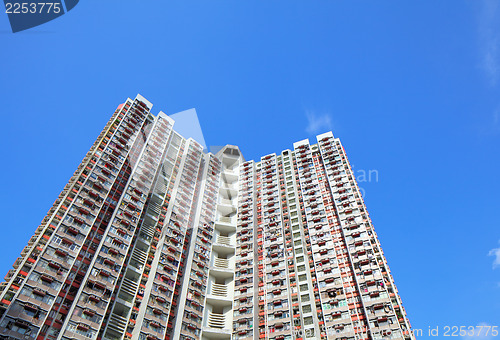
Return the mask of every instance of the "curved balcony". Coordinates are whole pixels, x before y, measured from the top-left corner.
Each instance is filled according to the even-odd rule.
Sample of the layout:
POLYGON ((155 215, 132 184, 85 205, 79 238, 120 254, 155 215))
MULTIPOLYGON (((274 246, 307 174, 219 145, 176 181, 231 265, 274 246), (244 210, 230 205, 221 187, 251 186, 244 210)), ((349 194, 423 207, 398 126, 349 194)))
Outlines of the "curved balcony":
POLYGON ((208 323, 209 327, 214 328, 225 328, 225 315, 216 313, 209 313, 208 319, 208 323))
POLYGON ((223 215, 229 215, 234 214, 237 212, 236 203, 233 203, 233 200, 224 199, 220 199, 217 205, 217 210, 223 215))
POLYGON ((215 228, 222 232, 227 233, 228 233, 236 231, 236 226, 237 220, 235 215, 233 214, 234 215, 218 216, 215 222, 215 228))
POLYGON ((228 297, 228 290, 227 285, 223 284, 212 283, 211 289, 209 293, 215 296, 224 297, 228 297))
POLYGON ((233 185, 225 183, 223 183, 219 188, 219 192, 222 198, 231 200, 232 199, 238 195, 238 189, 237 185, 233 185))

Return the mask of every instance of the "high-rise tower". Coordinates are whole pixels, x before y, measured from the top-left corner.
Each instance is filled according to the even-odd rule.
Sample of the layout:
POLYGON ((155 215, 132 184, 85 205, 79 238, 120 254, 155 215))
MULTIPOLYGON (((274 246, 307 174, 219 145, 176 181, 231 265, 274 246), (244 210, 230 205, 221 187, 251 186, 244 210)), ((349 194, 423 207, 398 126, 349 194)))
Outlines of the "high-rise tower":
POLYGON ((155 116, 151 114, 151 104, 141 96, 120 105, 6 276, 0 288, 0 338, 7 339, 274 339, 414 339, 400 298, 340 141, 330 133, 321 134, 313 146, 307 139, 293 144, 293 149, 267 155, 256 161, 245 161, 237 146, 228 145, 216 154, 204 153, 202 145, 177 133, 174 121, 162 112, 155 116))

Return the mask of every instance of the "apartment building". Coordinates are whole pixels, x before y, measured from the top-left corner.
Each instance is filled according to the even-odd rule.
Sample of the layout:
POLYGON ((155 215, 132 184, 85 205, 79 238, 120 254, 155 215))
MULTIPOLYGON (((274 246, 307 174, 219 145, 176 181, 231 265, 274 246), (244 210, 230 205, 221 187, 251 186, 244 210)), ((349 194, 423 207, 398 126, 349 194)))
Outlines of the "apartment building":
POLYGON ((303 339, 414 339, 405 311, 340 140, 330 132, 317 136, 316 144, 304 139, 278 154, 267 154, 259 160, 246 161, 237 146, 228 145, 215 154, 204 152, 202 144, 175 131, 175 121, 162 112, 151 114, 152 104, 139 95, 119 106, 29 241, 0 286, 0 339, 142 339, 259 339, 280 340, 303 339))

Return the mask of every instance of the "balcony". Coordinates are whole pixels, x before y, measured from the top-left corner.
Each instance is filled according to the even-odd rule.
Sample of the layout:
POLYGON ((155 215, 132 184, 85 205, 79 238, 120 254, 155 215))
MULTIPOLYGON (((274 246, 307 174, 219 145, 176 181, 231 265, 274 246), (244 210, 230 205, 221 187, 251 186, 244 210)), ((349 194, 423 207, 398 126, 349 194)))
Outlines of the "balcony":
POLYGON ((221 196, 225 199, 227 199, 231 200, 238 195, 238 187, 235 185, 226 184, 222 184, 219 189, 220 191, 221 196))
POLYGON ((211 286, 210 294, 214 296, 220 297, 224 297, 224 298, 228 297, 228 289, 227 285, 223 284, 221 284, 213 283, 211 286))
POLYGON ((228 259, 218 258, 214 258, 213 267, 219 269, 226 270, 230 270, 230 262, 228 259))
POLYGON ((236 230, 236 225, 237 221, 235 215, 231 215, 227 216, 218 216, 215 223, 215 229, 216 229, 224 233, 228 233, 233 232, 236 230))
POLYGON ((120 334, 124 333, 126 329, 128 320, 124 317, 114 314, 112 314, 109 319, 108 324, 108 329, 116 332, 120 334))
POLYGON ((125 292, 132 296, 135 296, 137 291, 138 283, 133 281, 130 279, 126 277, 123 280, 120 290, 125 292))
MULTIPOLYGON (((219 254, 219 255, 214 254, 212 258, 210 269, 210 275, 219 279, 225 280, 230 279, 232 280, 234 273, 234 258, 224 258, 223 259, 224 255, 219 254)), ((226 256, 229 255, 231 254, 226 254, 226 256)))
POLYGON ((237 204, 237 200, 233 199, 233 200, 221 198, 218 200, 218 204, 225 205, 235 206, 237 204))
POLYGON ((236 213, 237 209, 237 205, 236 200, 230 200, 221 198, 217 206, 217 210, 223 215, 231 215, 236 213))
POLYGON ((220 216, 217 220, 217 222, 223 223, 234 224, 235 224, 236 220, 234 217, 224 216, 220 216))
POLYGON ((135 267, 141 270, 143 265, 146 261, 148 255, 147 254, 145 251, 137 247, 135 247, 133 252, 131 258, 136 261, 138 266, 135 267))
POLYGON ((215 325, 220 325, 220 318, 214 313, 210 313, 209 316, 208 326, 203 328, 203 339, 225 339, 229 340, 231 337, 232 329, 228 327, 224 328, 220 327, 215 327, 215 325), (211 317, 212 314, 215 317, 211 317))
POLYGON ((208 318, 208 326, 212 328, 218 328, 222 329, 226 328, 226 327, 225 323, 226 319, 224 314, 213 313, 209 313, 208 318))
POLYGON ((239 172, 239 171, 227 168, 223 170, 222 174, 222 178, 228 183, 233 183, 237 181, 238 180, 239 172))
POLYGON ((231 237, 226 236, 218 235, 214 243, 215 244, 220 245, 228 247, 233 247, 235 246, 233 241, 231 237))

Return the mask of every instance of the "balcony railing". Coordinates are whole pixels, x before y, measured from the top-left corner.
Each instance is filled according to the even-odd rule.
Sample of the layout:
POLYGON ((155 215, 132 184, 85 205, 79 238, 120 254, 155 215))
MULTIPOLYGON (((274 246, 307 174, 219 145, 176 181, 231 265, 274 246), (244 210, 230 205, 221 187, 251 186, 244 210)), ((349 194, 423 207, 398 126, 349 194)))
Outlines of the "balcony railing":
POLYGON ((218 237, 217 235, 216 243, 221 244, 228 246, 234 246, 231 243, 231 238, 229 237, 219 235, 218 237))
POLYGON ((224 216, 220 216, 217 221, 220 222, 226 223, 233 224, 236 222, 235 218, 231 217, 224 216))
POLYGON ((208 319, 208 323, 209 327, 216 328, 225 328, 225 317, 223 314, 213 313, 209 313, 208 319))
POLYGON ((108 328, 117 332, 122 333, 126 330, 128 320, 121 316, 114 314, 112 314, 109 319, 108 326, 108 328))
POLYGON ((227 290, 227 285, 223 284, 219 284, 213 283, 211 287, 211 294, 215 296, 223 297, 227 297, 228 289, 227 290))
POLYGON ((220 269, 229 269, 229 260, 227 259, 218 258, 214 258, 214 267, 220 269))

